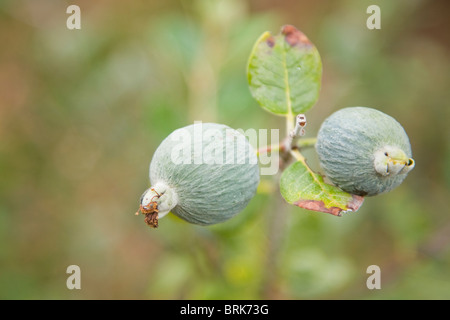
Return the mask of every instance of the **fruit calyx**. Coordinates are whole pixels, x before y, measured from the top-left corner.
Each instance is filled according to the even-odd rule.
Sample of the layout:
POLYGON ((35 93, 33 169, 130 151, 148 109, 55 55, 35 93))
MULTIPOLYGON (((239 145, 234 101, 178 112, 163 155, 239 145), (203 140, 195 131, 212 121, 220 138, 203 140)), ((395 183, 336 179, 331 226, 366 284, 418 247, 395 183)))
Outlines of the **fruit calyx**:
POLYGON ((382 176, 393 176, 407 173, 413 169, 415 165, 414 159, 408 157, 403 150, 397 147, 390 146, 386 146, 374 152, 374 167, 376 172, 382 176))
POLYGON ((158 182, 152 187, 146 190, 141 197, 139 208, 135 215, 139 215, 139 212, 145 215, 144 222, 152 228, 158 228, 158 220, 163 217, 167 214, 177 205, 178 201, 178 197, 174 190, 162 182, 158 182))

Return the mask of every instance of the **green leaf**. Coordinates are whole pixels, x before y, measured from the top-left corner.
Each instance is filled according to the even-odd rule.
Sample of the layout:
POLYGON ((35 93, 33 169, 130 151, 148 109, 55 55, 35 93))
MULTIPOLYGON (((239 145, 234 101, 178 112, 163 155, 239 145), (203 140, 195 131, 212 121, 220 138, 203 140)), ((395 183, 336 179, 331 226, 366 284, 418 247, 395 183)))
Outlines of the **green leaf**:
POLYGON ((363 197, 347 193, 336 187, 325 183, 321 175, 315 174, 303 161, 297 161, 288 167, 282 174, 280 182, 280 190, 282 195, 287 202, 306 209, 333 214, 339 217, 343 211, 357 211, 362 204, 364 199, 363 197))
POLYGON ((269 32, 265 32, 256 42, 249 58, 247 72, 250 89, 253 96, 264 109, 276 114, 284 115, 304 113, 314 105, 318 98, 321 82, 322 66, 320 57, 317 49, 302 32, 290 25, 285 25, 277 36, 272 36, 269 32))

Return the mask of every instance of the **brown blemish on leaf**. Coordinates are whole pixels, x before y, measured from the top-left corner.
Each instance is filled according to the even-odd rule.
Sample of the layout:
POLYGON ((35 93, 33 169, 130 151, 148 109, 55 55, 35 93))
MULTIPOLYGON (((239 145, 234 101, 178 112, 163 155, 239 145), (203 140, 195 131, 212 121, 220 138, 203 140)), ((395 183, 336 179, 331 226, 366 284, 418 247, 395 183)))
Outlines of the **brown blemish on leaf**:
POLYGON ((329 213, 335 216, 341 216, 343 211, 357 211, 362 204, 365 198, 356 195, 352 195, 352 199, 347 205, 347 210, 342 209, 337 207, 326 208, 323 201, 309 200, 299 200, 293 203, 295 205, 302 208, 306 209, 320 212, 329 213))
POLYGON ((349 210, 351 210, 354 212, 356 212, 360 207, 363 203, 364 201, 364 197, 362 196, 356 195, 352 195, 352 199, 348 204, 347 206, 349 210))
POLYGON ((299 45, 312 45, 312 44, 305 34, 300 31, 293 26, 291 25, 285 25, 282 29, 281 33, 285 36, 285 39, 288 44, 292 47, 299 45))
POLYGON ((324 201, 308 200, 300 200, 293 203, 293 204, 301 208, 303 208, 309 210, 327 213, 329 213, 336 216, 341 216, 341 213, 342 209, 335 207, 326 208, 323 202, 324 201))
POLYGON ((266 39, 266 41, 267 45, 271 48, 273 48, 275 44, 275 40, 273 36, 270 36, 270 37, 266 39))

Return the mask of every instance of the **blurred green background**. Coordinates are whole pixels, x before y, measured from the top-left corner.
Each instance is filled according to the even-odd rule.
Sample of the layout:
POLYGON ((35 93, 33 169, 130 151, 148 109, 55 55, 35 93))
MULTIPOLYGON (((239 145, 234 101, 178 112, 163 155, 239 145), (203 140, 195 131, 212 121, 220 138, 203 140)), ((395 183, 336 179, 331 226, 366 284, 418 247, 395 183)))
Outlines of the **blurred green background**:
MULTIPOLYGON (((450 196, 450 128, 449 3, 445 1, 380 1, 342 0, 336 1, 202 0, 104 1, 0 0, 0 299, 450 299, 450 226, 448 201, 450 196), (148 167, 155 148, 173 130, 198 120, 223 123, 235 128, 280 128, 284 133, 284 119, 263 111, 249 93, 246 76, 246 62, 253 44, 264 31, 278 32, 283 24, 293 24, 309 37, 321 54, 324 69, 321 94, 317 105, 308 112, 307 138, 315 136, 322 121, 334 111, 347 106, 361 105, 376 108, 398 119, 410 137, 416 166, 402 185, 390 193, 367 199, 359 211, 340 218, 288 206, 278 193, 276 177, 263 176, 258 193, 246 210, 227 222, 213 227, 193 226, 170 215, 160 221, 160 228, 152 230, 143 223, 143 216, 135 216, 141 194, 149 186, 148 167), (81 267, 81 290, 66 289, 66 268, 73 263, 81 267), (81 9, 81 30, 66 29, 67 5, 76 3, 81 9), (381 30, 368 30, 366 8, 373 3, 381 7, 381 30), (381 267, 381 290, 366 289, 367 267, 374 264, 381 267)), ((305 153, 312 168, 319 169, 313 149, 305 153)))

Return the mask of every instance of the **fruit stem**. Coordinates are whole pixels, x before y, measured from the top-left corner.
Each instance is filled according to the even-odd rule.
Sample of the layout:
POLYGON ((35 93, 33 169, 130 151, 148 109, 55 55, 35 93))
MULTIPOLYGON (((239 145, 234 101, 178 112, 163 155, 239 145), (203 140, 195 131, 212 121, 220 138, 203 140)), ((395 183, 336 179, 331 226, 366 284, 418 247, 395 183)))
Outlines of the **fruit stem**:
POLYGON ((314 147, 317 141, 317 138, 308 138, 306 139, 300 139, 297 144, 297 148, 302 149, 312 147, 314 147))
POLYGON ((270 153, 276 151, 282 151, 284 150, 284 146, 279 144, 274 144, 276 145, 271 145, 259 148, 258 150, 257 148, 256 155, 258 156, 262 154, 265 154, 270 153))
MULTIPOLYGON (((256 150, 256 155, 258 156, 262 154, 265 154, 278 151, 279 152, 284 152, 285 150, 285 143, 281 143, 283 144, 275 144, 262 147, 256 150)), ((313 137, 315 138, 311 138, 301 139, 297 142, 298 143, 291 148, 295 149, 304 149, 314 147, 317 141, 317 138, 313 137)))
POLYGON ((294 122, 294 115, 290 112, 289 112, 286 117, 286 121, 287 135, 291 134, 290 133, 294 128, 293 124, 294 122))
POLYGON ((288 135, 284 143, 285 145, 285 150, 288 152, 294 148, 299 138, 305 134, 305 132, 304 128, 306 125, 306 118, 304 114, 300 114, 296 116, 295 127, 291 130, 288 131, 288 135))
POLYGON ((293 157, 298 161, 302 162, 305 166, 306 164, 306 160, 304 156, 297 150, 291 150, 290 152, 293 157))

